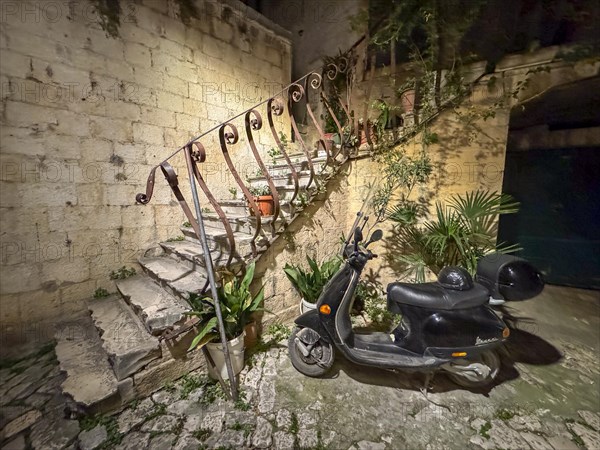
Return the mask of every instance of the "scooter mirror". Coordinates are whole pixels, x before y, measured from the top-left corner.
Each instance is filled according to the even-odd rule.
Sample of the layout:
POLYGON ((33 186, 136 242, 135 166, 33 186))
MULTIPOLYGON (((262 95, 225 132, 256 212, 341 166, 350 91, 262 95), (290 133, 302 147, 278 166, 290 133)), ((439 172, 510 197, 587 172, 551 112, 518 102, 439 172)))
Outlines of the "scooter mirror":
POLYGON ((375 242, 381 240, 383 236, 383 233, 381 229, 376 229, 372 234, 369 241, 371 242, 375 242))

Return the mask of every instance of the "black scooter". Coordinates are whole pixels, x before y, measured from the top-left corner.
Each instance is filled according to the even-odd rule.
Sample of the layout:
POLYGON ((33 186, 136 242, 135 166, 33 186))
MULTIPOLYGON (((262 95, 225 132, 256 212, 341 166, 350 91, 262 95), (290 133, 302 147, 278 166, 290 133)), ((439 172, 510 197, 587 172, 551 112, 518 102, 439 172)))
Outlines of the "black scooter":
POLYGON ((490 307, 511 300, 522 300, 536 296, 543 290, 544 283, 540 273, 526 261, 512 256, 495 254, 484 257, 479 261, 475 283, 463 268, 446 268, 441 271, 437 282, 414 284, 395 282, 387 286, 387 306, 389 311, 402 315, 402 320, 391 333, 375 332, 366 335, 353 332, 350 315, 359 278, 367 262, 377 256, 367 249, 370 244, 383 238, 381 230, 376 230, 366 243, 362 245, 364 225, 355 227, 353 244, 344 244, 346 261, 325 287, 316 304, 316 309, 304 313, 295 320, 297 326, 290 337, 288 347, 292 364, 299 372, 312 377, 322 376, 332 367, 336 349, 353 363, 385 369, 427 372, 428 378, 437 370, 444 370, 452 380, 461 386, 471 388, 484 387, 492 382, 500 370, 500 359, 496 351, 509 336, 509 329, 490 307))

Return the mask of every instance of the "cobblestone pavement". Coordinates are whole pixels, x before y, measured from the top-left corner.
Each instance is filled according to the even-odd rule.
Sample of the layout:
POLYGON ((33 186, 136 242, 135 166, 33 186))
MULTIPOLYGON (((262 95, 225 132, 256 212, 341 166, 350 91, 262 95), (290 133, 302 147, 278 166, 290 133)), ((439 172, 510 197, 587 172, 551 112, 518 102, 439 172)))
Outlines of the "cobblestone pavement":
POLYGON ((225 400, 218 386, 207 381, 202 374, 191 374, 145 399, 136 402, 116 416, 70 417, 71 404, 60 392, 61 375, 51 347, 40 349, 39 353, 0 370, 0 437, 3 449, 85 449, 106 448, 129 449, 188 449, 289 448, 362 450, 367 449, 600 449, 600 372, 598 361, 600 319, 598 297, 584 291, 549 289, 549 293, 535 303, 522 303, 511 313, 522 317, 520 331, 514 331, 508 350, 510 356, 496 386, 484 392, 473 392, 458 388, 440 374, 435 377, 427 394, 422 393, 423 376, 359 368, 340 359, 326 379, 310 379, 296 372, 290 364, 285 347, 281 344, 254 355, 240 376, 243 399, 236 404, 225 400), (536 317, 534 322, 526 322, 523 317, 536 317))

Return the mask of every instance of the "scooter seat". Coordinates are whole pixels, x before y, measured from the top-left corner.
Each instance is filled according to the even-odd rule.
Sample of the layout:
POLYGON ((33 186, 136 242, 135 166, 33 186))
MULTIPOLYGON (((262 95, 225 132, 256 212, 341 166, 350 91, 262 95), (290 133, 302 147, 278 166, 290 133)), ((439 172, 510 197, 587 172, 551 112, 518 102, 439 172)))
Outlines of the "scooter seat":
POLYGON ((388 300, 388 309, 392 312, 399 313, 398 304, 403 304, 415 306, 423 308, 447 310, 472 308, 482 305, 488 302, 489 298, 489 292, 484 286, 478 283, 474 283, 473 288, 461 291, 444 288, 437 282, 414 284, 396 282, 398 283, 390 283, 387 288, 388 300))

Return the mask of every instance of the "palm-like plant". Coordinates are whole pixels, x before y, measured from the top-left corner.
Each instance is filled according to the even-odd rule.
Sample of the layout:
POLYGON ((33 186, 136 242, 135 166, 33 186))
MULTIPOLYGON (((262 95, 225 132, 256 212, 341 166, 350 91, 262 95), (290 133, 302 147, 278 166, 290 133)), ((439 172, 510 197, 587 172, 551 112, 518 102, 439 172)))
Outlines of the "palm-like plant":
POLYGON ((506 253, 518 250, 519 246, 496 243, 497 220, 499 215, 518 212, 518 203, 509 195, 495 192, 477 191, 463 195, 453 195, 446 206, 437 202, 435 218, 424 221, 422 225, 407 225, 393 216, 389 217, 398 224, 398 237, 406 253, 398 258, 407 266, 407 273, 420 282, 425 281, 425 267, 437 274, 446 265, 456 265, 465 267, 470 273, 475 274, 478 259, 483 255, 493 252, 506 253))
MULTIPOLYGON (((250 316, 255 312, 263 310, 260 306, 264 298, 264 287, 254 297, 248 288, 253 279, 255 270, 254 262, 247 267, 245 276, 241 278, 227 272, 223 277, 221 285, 217 290, 218 294, 226 337, 230 340, 235 338, 243 332, 245 326, 250 320, 250 316)), ((217 327, 218 321, 215 310, 213 297, 202 297, 191 292, 188 301, 192 309, 187 314, 199 318, 197 325, 198 331, 188 350, 203 346, 217 337, 218 333, 217 327)))

